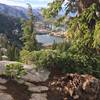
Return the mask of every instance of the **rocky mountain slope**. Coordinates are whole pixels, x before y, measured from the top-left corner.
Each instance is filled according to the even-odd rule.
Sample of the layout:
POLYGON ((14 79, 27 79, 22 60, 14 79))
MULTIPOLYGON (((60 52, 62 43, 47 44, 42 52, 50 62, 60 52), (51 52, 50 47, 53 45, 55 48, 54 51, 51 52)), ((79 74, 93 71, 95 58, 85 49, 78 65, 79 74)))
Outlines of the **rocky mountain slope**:
MULTIPOLYGON (((28 10, 26 8, 15 6, 11 6, 3 4, 0 3, 0 13, 4 14, 15 17, 20 18, 28 19, 26 18, 28 18, 27 13, 28 10)), ((43 17, 42 16, 40 12, 42 11, 39 9, 33 9, 33 14, 37 19, 38 20, 42 20, 43 17)))
POLYGON ((21 44, 21 41, 19 39, 21 36, 21 25, 19 19, 9 16, 2 14, 0 14, 0 39, 4 37, 8 38, 5 40, 7 40, 11 43, 17 45, 17 46, 21 44))

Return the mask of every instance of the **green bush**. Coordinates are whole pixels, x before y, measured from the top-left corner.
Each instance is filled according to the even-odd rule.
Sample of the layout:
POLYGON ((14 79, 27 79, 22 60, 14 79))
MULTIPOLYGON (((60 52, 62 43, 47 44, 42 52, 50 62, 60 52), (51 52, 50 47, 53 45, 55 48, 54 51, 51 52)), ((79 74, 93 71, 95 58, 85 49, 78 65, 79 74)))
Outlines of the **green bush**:
POLYGON ((97 62, 98 62, 96 67, 93 68, 96 70, 93 71, 94 75, 98 77, 99 79, 100 77, 100 55, 98 56, 97 57, 97 62))
POLYGON ((12 78, 16 78, 17 79, 26 74, 26 70, 24 69, 22 64, 20 63, 14 63, 6 65, 5 74, 7 76, 8 76, 12 78))
POLYGON ((81 49, 74 45, 72 48, 71 48, 66 52, 61 52, 58 50, 49 50, 51 49, 37 51, 29 52, 29 56, 28 54, 26 59, 28 60, 32 60, 30 61, 33 62, 37 67, 38 68, 43 68, 47 69, 51 71, 53 69, 57 70, 58 69, 65 73, 77 73, 75 72, 79 73, 84 74, 89 74, 93 75, 97 77, 100 77, 100 73, 97 71, 100 70, 100 63, 98 63, 98 59, 96 58, 94 54, 92 55, 90 54, 92 54, 90 51, 89 53, 84 51, 86 48, 81 51, 82 50, 81 49), (79 49, 80 51, 78 51, 79 49))
POLYGON ((21 62, 26 63, 24 64, 29 64, 29 62, 30 62, 32 58, 31 57, 31 52, 30 52, 26 50, 22 50, 20 53, 20 58, 21 62))
POLYGON ((80 39, 77 41, 73 43, 73 44, 66 53, 68 59, 66 60, 68 65, 67 64, 67 69, 65 66, 64 71, 67 72, 75 72, 87 74, 91 74, 97 77, 100 77, 100 58, 99 60, 96 56, 96 53, 94 48, 90 47, 90 41, 87 37, 86 39, 80 39))
POLYGON ((71 44, 69 42, 65 41, 61 43, 56 43, 54 42, 52 46, 53 51, 54 50, 57 50, 61 52, 65 52, 70 48, 71 44))
POLYGON ((63 55, 65 54, 63 52, 62 54, 59 50, 55 50, 47 49, 48 50, 44 50, 36 51, 29 52, 25 50, 23 51, 25 52, 21 52, 21 58, 22 62, 26 63, 24 62, 29 61, 30 61, 34 64, 36 64, 37 68, 41 68, 40 67, 44 68, 51 69, 55 67, 59 68, 65 65, 65 60, 63 55))
POLYGON ((33 59, 32 58, 33 62, 38 66, 36 67, 41 67, 50 69, 50 67, 58 66, 56 65, 60 62, 58 62, 60 57, 60 53, 55 50, 51 50, 47 49, 49 50, 34 51, 31 53, 31 55, 33 59))

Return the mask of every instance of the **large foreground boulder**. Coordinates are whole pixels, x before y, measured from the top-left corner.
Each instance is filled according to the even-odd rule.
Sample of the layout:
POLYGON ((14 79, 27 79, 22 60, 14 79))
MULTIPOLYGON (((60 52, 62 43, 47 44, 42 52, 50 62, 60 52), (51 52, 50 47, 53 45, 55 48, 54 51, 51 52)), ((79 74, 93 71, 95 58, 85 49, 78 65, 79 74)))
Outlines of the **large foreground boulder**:
POLYGON ((49 93, 49 97, 52 97, 51 99, 49 98, 49 100, 100 100, 100 80, 99 80, 94 77, 90 75, 86 75, 72 74, 65 74, 67 75, 55 77, 49 82, 50 91, 52 92, 49 93))

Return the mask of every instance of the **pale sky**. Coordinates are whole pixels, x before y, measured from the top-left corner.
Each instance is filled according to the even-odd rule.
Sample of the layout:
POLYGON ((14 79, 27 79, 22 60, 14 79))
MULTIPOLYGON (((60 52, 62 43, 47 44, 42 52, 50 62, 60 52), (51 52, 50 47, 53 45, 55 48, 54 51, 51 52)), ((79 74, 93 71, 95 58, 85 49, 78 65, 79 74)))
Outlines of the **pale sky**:
POLYGON ((25 4, 30 3, 34 9, 35 8, 47 7, 47 5, 48 3, 54 1, 52 0, 0 0, 0 3, 11 5, 18 6, 27 7, 27 5, 25 4))

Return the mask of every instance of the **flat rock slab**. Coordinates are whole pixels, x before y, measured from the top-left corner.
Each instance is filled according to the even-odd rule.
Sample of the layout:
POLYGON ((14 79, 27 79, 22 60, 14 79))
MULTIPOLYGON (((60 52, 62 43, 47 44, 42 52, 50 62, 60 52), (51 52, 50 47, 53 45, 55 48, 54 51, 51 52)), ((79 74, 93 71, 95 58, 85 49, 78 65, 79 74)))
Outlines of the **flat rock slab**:
POLYGON ((8 89, 4 86, 0 85, 0 90, 5 90, 8 89))
POLYGON ((6 93, 0 93, 0 100, 15 100, 11 97, 12 96, 6 93))
POLYGON ((29 100, 47 100, 47 95, 45 93, 39 94, 34 94, 36 93, 32 94, 31 99, 29 100))
MULTIPOLYGON (((27 75, 23 76, 22 78, 26 80, 32 81, 41 82, 42 80, 42 82, 47 80, 49 76, 50 72, 47 70, 41 69, 43 70, 38 70, 38 71, 34 69, 33 65, 27 65, 23 64, 25 70, 26 69, 28 71, 27 75)), ((8 64, 16 63, 18 62, 10 61, 0 61, 0 74, 3 74, 5 71, 5 66, 8 64)), ((35 66, 35 65, 34 64, 34 66, 35 66)))
POLYGON ((7 80, 2 78, 0 78, 0 83, 3 84, 7 82, 7 80))
POLYGON ((33 81, 38 82, 42 82, 46 81, 49 77, 50 72, 46 70, 43 70, 37 71, 33 69, 32 70, 28 70, 28 73, 24 76, 22 77, 23 79, 33 82, 31 81, 35 82, 33 81))
POLYGON ((34 92, 38 93, 42 93, 48 91, 48 87, 40 85, 35 85, 31 83, 27 82, 25 82, 25 85, 29 87, 28 90, 34 93, 34 92))
POLYGON ((34 87, 29 87, 29 91, 36 92, 41 92, 39 93, 46 91, 48 91, 48 88, 44 86, 32 86, 34 87))

